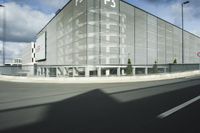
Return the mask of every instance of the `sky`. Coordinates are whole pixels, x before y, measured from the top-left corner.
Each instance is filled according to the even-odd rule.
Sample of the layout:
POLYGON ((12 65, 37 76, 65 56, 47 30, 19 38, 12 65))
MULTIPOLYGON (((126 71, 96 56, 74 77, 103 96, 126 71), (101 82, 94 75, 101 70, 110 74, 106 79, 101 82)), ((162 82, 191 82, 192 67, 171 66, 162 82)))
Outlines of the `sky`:
MULTIPOLYGON (((5 6, 4 8, 0 7, 0 65, 2 60, 1 54, 2 49, 3 27, 3 19, 6 23, 6 33, 5 31, 6 36, 5 41, 7 63, 10 59, 20 57, 22 49, 31 42, 36 40, 36 35, 48 22, 55 14, 57 10, 62 8, 69 0, 0 0, 0 4, 2 4, 5 6), (4 10, 5 12, 5 19, 4 19, 4 10)), ((186 0, 124 0, 161 18, 178 26, 181 26, 181 3, 186 0)), ((200 0, 190 0, 190 4, 184 5, 184 18, 185 22, 184 29, 195 34, 200 36, 200 23, 199 25, 200 19, 200 0)))

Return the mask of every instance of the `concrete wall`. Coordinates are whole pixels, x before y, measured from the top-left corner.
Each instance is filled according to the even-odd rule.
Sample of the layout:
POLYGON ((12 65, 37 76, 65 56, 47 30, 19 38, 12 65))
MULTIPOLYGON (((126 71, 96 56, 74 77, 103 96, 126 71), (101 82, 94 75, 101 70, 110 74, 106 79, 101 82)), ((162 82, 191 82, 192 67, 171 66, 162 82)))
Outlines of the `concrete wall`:
POLYGON ((181 64, 169 64, 169 68, 168 66, 169 70, 169 72, 173 72, 171 73, 175 72, 179 72, 190 71, 199 70, 200 69, 200 65, 198 64, 187 64, 181 65, 183 64, 179 65, 181 64))

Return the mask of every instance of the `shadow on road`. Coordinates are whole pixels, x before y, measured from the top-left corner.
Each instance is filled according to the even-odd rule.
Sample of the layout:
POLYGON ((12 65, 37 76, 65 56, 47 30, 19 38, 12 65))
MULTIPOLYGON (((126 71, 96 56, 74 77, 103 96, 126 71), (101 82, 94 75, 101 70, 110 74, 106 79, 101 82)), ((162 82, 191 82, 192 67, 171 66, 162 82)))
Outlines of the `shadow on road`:
MULTIPOLYGON (((162 120, 157 119, 156 116, 160 113, 165 110, 166 107, 157 104, 160 97, 164 101, 170 98, 170 94, 164 94, 157 96, 150 97, 139 100, 132 101, 124 103, 118 101, 114 99, 100 90, 96 90, 68 99, 56 103, 48 104, 49 108, 43 119, 35 123, 5 130, 0 133, 151 133, 178 132, 172 127, 164 127, 167 126, 172 126, 170 125, 165 125, 162 120)), ((26 108, 16 110, 14 111, 22 110, 26 110, 26 108)), ((41 106, 32 107, 33 109, 41 106)), ((185 130, 183 126, 184 131, 188 131, 187 128, 185 130)), ((25 114, 21 114, 22 116, 25 114)), ((45 106, 47 105, 40 105, 45 106)))

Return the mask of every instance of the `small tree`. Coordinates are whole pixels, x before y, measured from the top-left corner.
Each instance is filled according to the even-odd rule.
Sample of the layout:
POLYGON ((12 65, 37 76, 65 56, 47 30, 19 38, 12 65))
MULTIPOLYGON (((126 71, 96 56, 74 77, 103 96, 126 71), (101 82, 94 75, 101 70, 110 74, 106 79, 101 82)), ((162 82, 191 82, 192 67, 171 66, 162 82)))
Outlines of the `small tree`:
POLYGON ((158 69, 157 62, 156 60, 153 66, 153 73, 158 73, 158 69))
POLYGON ((132 75, 132 66, 130 58, 128 60, 128 64, 126 70, 126 74, 128 75, 132 75))
POLYGON ((173 62, 173 64, 177 64, 177 59, 175 58, 173 62))

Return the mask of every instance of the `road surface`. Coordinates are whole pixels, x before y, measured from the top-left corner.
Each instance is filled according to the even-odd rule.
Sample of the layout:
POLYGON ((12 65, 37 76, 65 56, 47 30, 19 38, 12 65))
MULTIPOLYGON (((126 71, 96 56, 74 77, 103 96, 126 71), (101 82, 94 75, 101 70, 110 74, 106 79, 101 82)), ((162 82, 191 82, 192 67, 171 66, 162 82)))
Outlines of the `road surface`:
POLYGON ((199 77, 192 77, 190 78, 162 81, 131 83, 109 84, 42 84, 22 83, 0 82, 0 132, 3 133, 71 133, 150 133, 196 133, 200 132, 200 81, 199 77))

